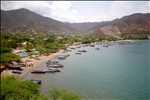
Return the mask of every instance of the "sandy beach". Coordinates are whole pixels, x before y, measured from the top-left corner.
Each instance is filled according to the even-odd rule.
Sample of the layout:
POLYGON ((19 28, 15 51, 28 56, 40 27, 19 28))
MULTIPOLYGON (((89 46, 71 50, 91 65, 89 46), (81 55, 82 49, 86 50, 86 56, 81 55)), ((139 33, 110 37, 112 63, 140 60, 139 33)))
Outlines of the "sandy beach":
POLYGON ((54 53, 53 53, 48 56, 42 56, 38 57, 42 60, 35 60, 34 58, 30 58, 26 57, 27 58, 22 58, 23 62, 24 61, 27 59, 31 60, 33 62, 29 62, 27 63, 31 63, 34 65, 31 67, 32 66, 28 67, 29 66, 25 67, 21 67, 22 71, 22 73, 20 74, 16 74, 11 72, 13 71, 9 69, 5 69, 5 70, 1 72, 1 76, 12 75, 19 76, 19 78, 21 78, 30 71, 32 70, 45 61, 46 61, 57 56, 61 55, 64 51, 65 50, 61 50, 61 51, 54 53))

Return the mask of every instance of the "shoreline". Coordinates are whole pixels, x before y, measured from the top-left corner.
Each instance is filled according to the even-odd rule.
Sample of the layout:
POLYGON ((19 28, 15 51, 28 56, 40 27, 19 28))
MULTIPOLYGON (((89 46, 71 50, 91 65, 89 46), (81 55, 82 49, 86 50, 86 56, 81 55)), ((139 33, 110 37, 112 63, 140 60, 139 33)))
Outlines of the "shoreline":
MULTIPOLYGON (((1 72, 1 77, 5 76, 9 76, 13 75, 17 76, 21 79, 22 78, 30 71, 37 67, 42 63, 48 60, 58 56, 64 53, 65 50, 61 50, 58 52, 54 53, 47 56, 42 56, 38 57, 42 60, 36 60, 32 58, 31 58, 28 60, 32 60, 32 62, 28 62, 33 64, 32 68, 31 66, 29 67, 30 66, 25 67, 21 67, 22 71, 22 72, 23 73, 19 74, 12 73, 12 70, 10 69, 6 69, 1 72)), ((22 60, 28 59, 28 58, 29 57, 25 58, 22 58, 22 60)))
MULTIPOLYGON (((66 51, 65 50, 61 50, 55 53, 49 54, 51 55, 45 56, 43 55, 39 57, 41 60, 36 60, 32 58, 26 57, 27 58, 22 58, 22 60, 26 60, 27 59, 32 60, 32 62, 28 62, 26 63, 31 63, 33 64, 32 68, 31 66, 24 67, 21 67, 22 71, 22 72, 23 73, 19 74, 12 73, 12 70, 10 69, 6 69, 1 72, 1 77, 9 75, 12 75, 19 76, 19 78, 20 78, 24 77, 27 73, 37 67, 42 63, 46 61, 62 54, 66 51)), ((77 44, 79 45, 74 45, 67 47, 67 49, 76 48, 80 47, 87 46, 87 44, 77 44)), ((98 42, 100 43, 115 42, 133 42, 133 40, 119 40, 117 41, 108 41, 98 42)))

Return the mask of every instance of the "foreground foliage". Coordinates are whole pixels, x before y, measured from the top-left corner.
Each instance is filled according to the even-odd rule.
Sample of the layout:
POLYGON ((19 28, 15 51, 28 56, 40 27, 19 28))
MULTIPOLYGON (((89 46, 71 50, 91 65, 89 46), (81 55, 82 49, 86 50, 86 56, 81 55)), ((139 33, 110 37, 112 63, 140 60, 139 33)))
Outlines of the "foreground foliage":
POLYGON ((40 89, 40 85, 37 84, 32 82, 33 81, 28 80, 24 81, 21 81, 18 77, 12 76, 4 76, 6 77, 1 77, 1 90, 0 99, 3 100, 81 100, 80 97, 73 93, 68 92, 65 90, 61 90, 54 88, 49 92, 49 96, 42 94, 41 93, 40 89))
POLYGON ((71 93, 65 90, 60 90, 56 88, 53 88, 49 93, 50 95, 50 99, 53 100, 81 100, 81 98, 77 95, 73 93, 71 93))

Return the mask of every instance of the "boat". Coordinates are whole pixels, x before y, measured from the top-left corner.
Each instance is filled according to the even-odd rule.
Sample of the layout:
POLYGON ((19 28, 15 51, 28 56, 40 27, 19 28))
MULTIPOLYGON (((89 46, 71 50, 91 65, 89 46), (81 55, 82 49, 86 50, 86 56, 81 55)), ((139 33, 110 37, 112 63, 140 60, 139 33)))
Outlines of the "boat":
POLYGON ((70 49, 75 49, 75 47, 70 47, 70 49))
POLYGON ((30 72, 32 73, 45 73, 45 71, 40 69, 34 69, 34 70, 30 72))
POLYGON ((150 35, 148 35, 148 39, 150 40, 150 35))
POLYGON ((93 47, 94 47, 94 44, 91 44, 88 46, 93 47))
POLYGON ((80 52, 76 52, 75 54, 82 54, 80 52))
POLYGON ((19 70, 13 70, 12 73, 20 74, 23 73, 19 70))
POLYGON ((71 55, 68 54, 61 54, 61 56, 67 57, 71 55))
POLYGON ((63 67, 65 65, 59 64, 47 64, 47 67, 52 67, 56 68, 59 67, 63 67))
POLYGON ((95 48, 95 50, 100 50, 100 48, 95 48))
POLYGON ((49 68, 49 70, 55 70, 55 72, 59 72, 61 71, 57 68, 51 68, 53 67, 49 68))
POLYGON ((47 73, 55 73, 57 71, 53 70, 44 70, 46 74, 47 73))
POLYGON ((85 50, 78 50, 78 52, 88 52, 85 50))
POLYGON ((69 49, 68 49, 65 51, 73 51, 69 49))
POLYGON ((57 60, 49 60, 45 63, 48 64, 55 64, 60 62, 57 60))
POLYGON ((49 62, 59 63, 59 61, 57 60, 49 60, 49 62))
POLYGON ((63 60, 67 58, 64 56, 58 56, 59 61, 60 60, 63 60))
POLYGON ((42 83, 42 80, 38 80, 32 79, 30 80, 35 83, 40 84, 42 83))
POLYGON ((5 68, 16 69, 21 69, 21 66, 20 65, 16 65, 7 63, 5 67, 5 68))
POLYGON ((103 47, 108 47, 108 45, 106 44, 104 44, 103 47))

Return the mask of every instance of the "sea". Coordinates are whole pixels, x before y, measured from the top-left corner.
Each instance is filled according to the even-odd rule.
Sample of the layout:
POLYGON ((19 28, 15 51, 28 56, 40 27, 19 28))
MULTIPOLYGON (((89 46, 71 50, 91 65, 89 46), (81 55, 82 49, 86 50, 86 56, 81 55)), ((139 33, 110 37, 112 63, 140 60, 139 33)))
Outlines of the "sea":
MULTIPOLYGON (((58 88, 59 89, 64 89, 77 94, 85 100, 150 100, 150 41, 148 40, 137 40, 132 43, 122 45, 114 44, 108 47, 103 47, 103 45, 99 44, 95 45, 95 47, 89 47, 89 46, 73 49, 71 50, 73 51, 66 51, 65 53, 71 55, 64 60, 59 60, 59 63, 63 64, 65 66, 62 68, 58 68, 62 71, 60 72, 55 73, 35 74, 31 74, 31 72, 27 73, 23 78, 23 80, 38 79, 42 80, 41 89, 42 87, 42 93, 47 94, 48 94, 50 90, 54 87, 58 88), (83 52, 80 54, 75 54, 79 49, 83 49, 87 51, 88 52, 83 52), (100 50, 96 50, 95 48, 100 48, 100 50)), ((45 69, 49 69, 46 65, 46 61, 44 62, 38 66, 38 68, 45 69)), ((56 56, 53 60, 58 60, 56 56)))

